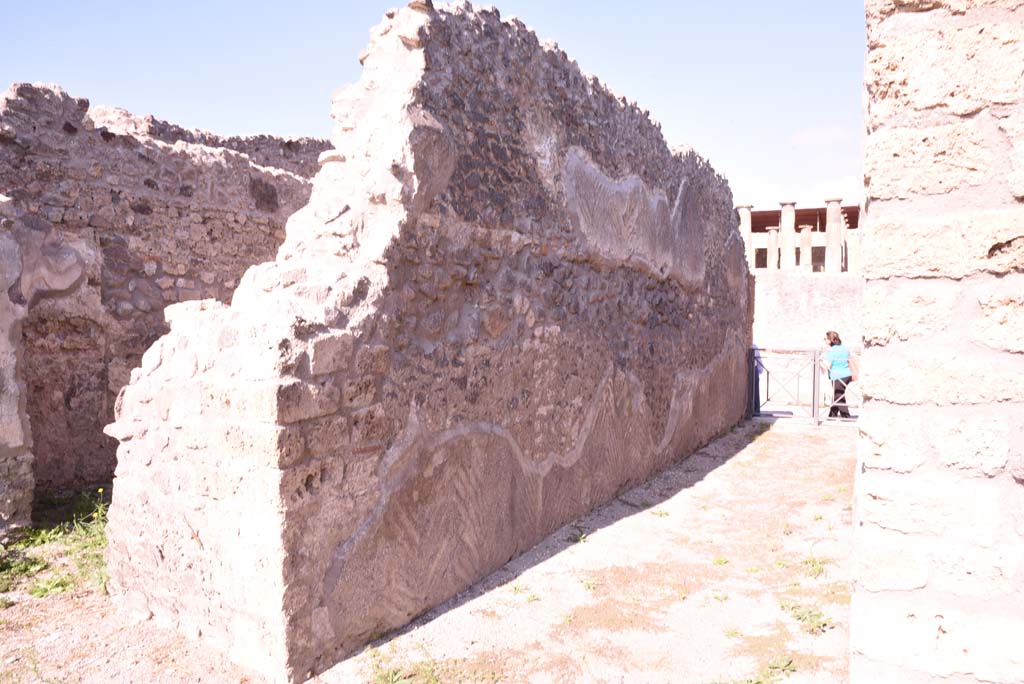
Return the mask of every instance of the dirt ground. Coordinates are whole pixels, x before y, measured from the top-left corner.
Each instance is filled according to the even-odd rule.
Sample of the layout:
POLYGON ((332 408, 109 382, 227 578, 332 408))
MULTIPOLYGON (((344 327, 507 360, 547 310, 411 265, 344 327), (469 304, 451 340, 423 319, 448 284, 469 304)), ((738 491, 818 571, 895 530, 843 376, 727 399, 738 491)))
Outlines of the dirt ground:
MULTIPOLYGON (((751 422, 744 425, 650 481, 561 530, 474 587, 312 680, 321 683, 432 684, 467 682, 769 684, 829 684, 848 680, 849 552, 856 427, 751 422)), ((122 622, 97 584, 81 582, 71 590, 37 599, 27 593, 28 582, 0 596, 0 646, 0 684, 39 682, 252 682, 262 679, 226 662, 217 654, 149 623, 122 622)))

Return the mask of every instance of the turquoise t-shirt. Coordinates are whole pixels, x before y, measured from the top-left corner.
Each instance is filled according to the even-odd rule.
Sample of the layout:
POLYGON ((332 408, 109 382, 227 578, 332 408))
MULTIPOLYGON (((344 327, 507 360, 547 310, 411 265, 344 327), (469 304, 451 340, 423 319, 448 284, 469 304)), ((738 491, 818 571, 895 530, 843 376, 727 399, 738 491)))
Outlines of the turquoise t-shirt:
POLYGON ((830 347, 825 353, 825 360, 829 365, 829 379, 833 380, 851 377, 852 373, 849 364, 849 350, 842 344, 830 347))

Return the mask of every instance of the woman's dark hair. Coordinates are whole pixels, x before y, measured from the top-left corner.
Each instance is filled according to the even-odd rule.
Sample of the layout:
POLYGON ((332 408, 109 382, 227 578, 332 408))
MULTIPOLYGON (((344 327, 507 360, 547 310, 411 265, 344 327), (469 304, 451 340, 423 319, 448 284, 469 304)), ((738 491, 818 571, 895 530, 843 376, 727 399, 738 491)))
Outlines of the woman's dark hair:
POLYGON ((838 333, 834 331, 827 331, 825 335, 829 342, 830 346, 834 346, 841 345, 842 342, 838 333))

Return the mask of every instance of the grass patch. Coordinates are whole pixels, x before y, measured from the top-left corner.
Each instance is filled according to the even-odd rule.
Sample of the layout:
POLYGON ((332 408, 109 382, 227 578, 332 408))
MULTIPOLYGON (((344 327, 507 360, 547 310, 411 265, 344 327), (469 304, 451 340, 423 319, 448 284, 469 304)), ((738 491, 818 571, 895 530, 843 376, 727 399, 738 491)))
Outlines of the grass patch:
POLYGON ((29 591, 29 594, 37 598, 45 598, 52 595, 66 592, 74 586, 75 582, 71 576, 62 574, 58 574, 38 581, 29 591))
POLYGON ((451 661, 439 662, 427 656, 425 661, 409 662, 402 659, 398 662, 386 657, 377 649, 370 654, 370 664, 371 672, 369 681, 373 684, 442 684, 442 682, 468 682, 495 683, 500 681, 498 674, 492 671, 480 672, 467 661, 451 661))
POLYGON ((669 514, 668 512, 662 509, 656 509, 652 511, 651 511, 653 515, 663 518, 668 516, 669 514))
POLYGON ((776 684, 781 680, 783 676, 788 676, 797 671, 792 657, 786 656, 775 657, 759 670, 758 674, 750 678, 732 680, 727 682, 716 682, 713 684, 776 684))
POLYGON ((11 548, 0 551, 0 593, 10 592, 19 583, 38 574, 50 565, 44 560, 17 548, 11 548))
POLYGON ((801 623, 804 631, 810 634, 817 635, 821 634, 835 627, 834 623, 822 614, 820 609, 813 606, 801 605, 795 602, 789 601, 784 601, 780 603, 782 609, 788 613, 796 620, 801 623))
POLYGON ((718 557, 713 560, 713 564, 716 566, 723 566, 729 564, 729 559, 722 557, 718 557))
POLYGON ((801 561, 804 568, 805 573, 812 578, 819 578, 825 571, 825 566, 832 561, 828 558, 808 557, 801 561))
POLYGON ((105 589, 107 574, 103 555, 106 544, 105 529, 110 496, 101 489, 60 499, 42 499, 37 507, 38 518, 34 526, 23 531, 9 548, 0 548, 0 592, 9 591, 22 582, 52 568, 56 574, 40 578, 29 591, 31 595, 41 598, 69 590, 82 581, 89 581, 105 589), (38 555, 45 555, 49 560, 45 560, 38 555))

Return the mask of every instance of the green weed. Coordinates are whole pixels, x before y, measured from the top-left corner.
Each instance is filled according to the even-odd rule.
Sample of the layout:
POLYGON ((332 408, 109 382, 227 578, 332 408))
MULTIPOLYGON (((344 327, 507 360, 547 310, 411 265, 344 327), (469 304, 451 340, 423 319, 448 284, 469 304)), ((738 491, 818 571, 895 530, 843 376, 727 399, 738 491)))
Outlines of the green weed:
POLYGON ((30 595, 37 598, 44 598, 56 594, 62 593, 71 589, 74 585, 74 579, 70 576, 61 574, 40 580, 29 590, 30 595))
POLYGON ((784 601, 779 605, 795 619, 803 625, 804 631, 811 634, 822 634, 826 631, 836 626, 817 608, 813 606, 805 606, 789 601, 784 601))
POLYGON ((818 578, 824 573, 826 565, 831 562, 830 559, 813 557, 808 557, 801 562, 807 575, 813 578, 818 578))
POLYGON ((565 540, 571 543, 585 543, 588 538, 588 534, 581 529, 577 527, 574 532, 569 535, 565 540))
POLYGON ((0 593, 11 591, 20 581, 34 576, 48 567, 48 563, 44 560, 27 553, 20 549, 14 548, 0 551, 0 593))

